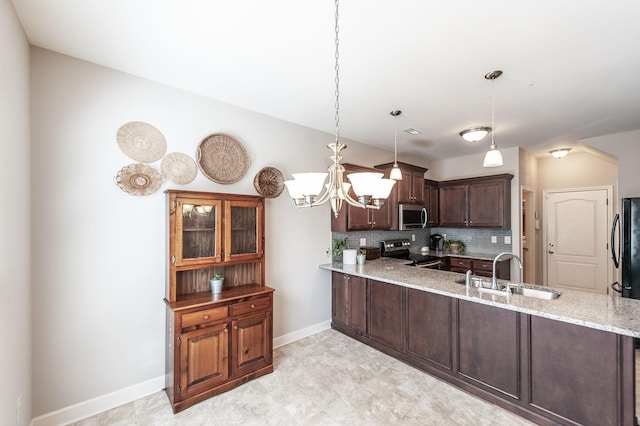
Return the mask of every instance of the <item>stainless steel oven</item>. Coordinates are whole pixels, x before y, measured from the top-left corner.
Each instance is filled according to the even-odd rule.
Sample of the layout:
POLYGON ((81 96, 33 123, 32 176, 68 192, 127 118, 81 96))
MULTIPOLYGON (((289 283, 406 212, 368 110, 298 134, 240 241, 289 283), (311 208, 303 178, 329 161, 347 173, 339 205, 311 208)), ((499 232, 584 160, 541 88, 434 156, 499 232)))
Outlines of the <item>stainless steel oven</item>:
POLYGON ((424 206, 411 204, 399 204, 399 213, 398 217, 399 223, 399 230, 405 230, 421 228, 425 228, 427 223, 428 217, 426 208, 424 206))

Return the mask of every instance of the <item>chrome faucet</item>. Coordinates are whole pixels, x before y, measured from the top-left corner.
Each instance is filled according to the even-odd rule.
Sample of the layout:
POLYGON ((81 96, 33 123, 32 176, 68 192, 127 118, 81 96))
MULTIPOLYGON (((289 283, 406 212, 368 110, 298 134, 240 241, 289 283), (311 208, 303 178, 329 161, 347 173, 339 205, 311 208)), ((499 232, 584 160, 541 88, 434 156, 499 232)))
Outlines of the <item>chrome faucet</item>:
MULTIPOLYGON (((510 256, 516 259, 519 265, 522 274, 523 265, 520 257, 512 253, 508 252, 502 252, 496 256, 493 261, 492 278, 492 289, 498 289, 497 282, 496 271, 496 267, 498 260, 503 257, 510 256)), ((510 290, 509 283, 507 283, 506 290, 509 294, 510 290)))

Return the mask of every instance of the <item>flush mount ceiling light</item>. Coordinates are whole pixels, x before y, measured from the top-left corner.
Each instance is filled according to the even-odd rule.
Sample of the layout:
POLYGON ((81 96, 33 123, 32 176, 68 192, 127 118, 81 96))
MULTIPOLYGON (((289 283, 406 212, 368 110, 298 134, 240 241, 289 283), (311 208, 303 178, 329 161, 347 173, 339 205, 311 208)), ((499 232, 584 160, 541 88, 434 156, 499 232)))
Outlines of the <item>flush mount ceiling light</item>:
POLYGON ((571 152, 571 148, 560 148, 556 149, 549 151, 549 154, 558 159, 563 158, 567 155, 570 150, 571 152))
POLYGON ((396 181, 391 179, 383 179, 383 173, 352 173, 347 176, 352 183, 344 182, 344 166, 339 162, 343 159, 340 154, 347 146, 339 142, 339 40, 338 11, 339 1, 335 0, 334 29, 335 33, 335 142, 326 145, 332 152, 331 159, 333 163, 328 169, 328 173, 293 173, 294 180, 285 181, 288 191, 297 207, 314 207, 329 201, 335 217, 337 217, 344 201, 353 206, 364 208, 379 209, 389 195, 396 181), (357 199, 352 198, 348 193, 352 185, 357 199), (324 192, 320 195, 327 175, 329 175, 329 182, 324 187, 324 192))
POLYGON ((390 172, 390 179, 396 180, 402 180, 402 173, 397 163, 397 128, 395 124, 397 118, 402 112, 399 110, 394 110, 389 113, 395 118, 394 121, 394 163, 392 168, 390 172))
POLYGON ((494 141, 495 125, 495 104, 494 100, 495 86, 495 79, 501 76, 503 72, 499 70, 496 70, 485 75, 485 79, 490 79, 492 82, 492 122, 491 129, 494 129, 491 133, 491 143, 489 151, 485 155, 483 162, 483 167, 497 167, 503 165, 503 160, 501 152, 497 148, 494 141))
POLYGON ((469 142, 475 143, 483 139, 491 131, 491 127, 474 127, 462 131, 459 133, 462 138, 469 142))

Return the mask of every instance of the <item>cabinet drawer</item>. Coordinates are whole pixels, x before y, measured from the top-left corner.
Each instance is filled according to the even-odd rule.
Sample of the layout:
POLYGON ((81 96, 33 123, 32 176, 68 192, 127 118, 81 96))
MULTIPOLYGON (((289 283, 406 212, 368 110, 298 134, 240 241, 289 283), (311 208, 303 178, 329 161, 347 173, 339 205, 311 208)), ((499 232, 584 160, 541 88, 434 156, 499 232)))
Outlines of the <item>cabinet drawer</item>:
POLYGON ((458 268, 462 268, 471 269, 471 265, 472 263, 471 259, 464 258, 450 257, 450 267, 452 268, 456 267, 458 268))
POLYGON ((235 304, 231 306, 232 315, 241 315, 261 310, 269 309, 270 305, 270 300, 267 296, 263 298, 261 298, 235 304))
POLYGON ((184 328, 211 323, 228 317, 228 306, 222 306, 224 307, 219 307, 195 312, 182 315, 181 320, 181 327, 184 328))
POLYGON ((473 262, 473 267, 474 273, 476 270, 481 271, 485 271, 492 272, 493 264, 493 262, 488 260, 482 260, 474 259, 473 262))

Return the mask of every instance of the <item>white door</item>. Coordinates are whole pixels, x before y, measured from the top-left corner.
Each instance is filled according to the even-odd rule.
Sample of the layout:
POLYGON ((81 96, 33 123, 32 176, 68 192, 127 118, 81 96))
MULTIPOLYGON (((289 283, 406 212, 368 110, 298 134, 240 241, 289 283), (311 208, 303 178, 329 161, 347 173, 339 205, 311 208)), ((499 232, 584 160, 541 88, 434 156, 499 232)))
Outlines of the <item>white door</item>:
POLYGON ((546 251, 546 282, 548 286, 580 290, 606 294, 608 289, 608 223, 609 209, 607 203, 609 189, 605 188, 576 190, 554 190, 544 191, 544 204, 546 231, 545 245, 546 251))

